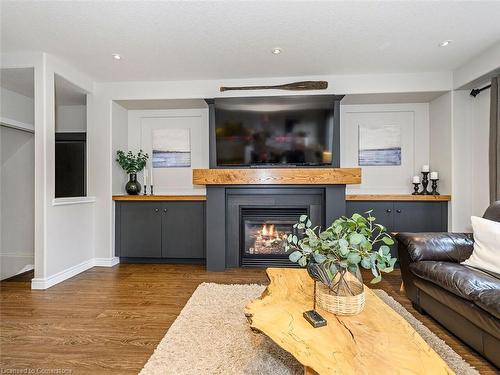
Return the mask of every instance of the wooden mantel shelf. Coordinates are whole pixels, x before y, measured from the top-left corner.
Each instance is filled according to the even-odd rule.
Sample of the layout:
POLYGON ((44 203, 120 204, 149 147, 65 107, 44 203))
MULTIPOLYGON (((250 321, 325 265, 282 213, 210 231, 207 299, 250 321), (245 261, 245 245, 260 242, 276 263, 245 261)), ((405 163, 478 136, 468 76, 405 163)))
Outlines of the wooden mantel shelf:
POLYGON ((422 195, 400 194, 393 195, 375 194, 359 194, 357 195, 346 195, 346 200, 349 201, 451 201, 451 195, 422 195))
POLYGON ((300 185, 324 185, 347 184, 361 184, 361 168, 262 168, 248 168, 246 169, 193 169, 193 184, 198 185, 300 185))
POLYGON ((206 201, 206 195, 115 195, 111 198, 115 201, 206 201))

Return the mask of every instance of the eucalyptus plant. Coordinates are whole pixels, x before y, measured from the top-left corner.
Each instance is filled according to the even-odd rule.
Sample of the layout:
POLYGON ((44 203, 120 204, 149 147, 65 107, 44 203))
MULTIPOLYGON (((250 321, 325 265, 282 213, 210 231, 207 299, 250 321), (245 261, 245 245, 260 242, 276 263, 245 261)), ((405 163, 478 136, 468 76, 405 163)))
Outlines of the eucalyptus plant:
MULTIPOLYGON (((319 227, 312 227, 311 221, 306 215, 302 215, 299 220, 294 226, 294 232, 287 237, 286 251, 291 251, 289 259, 303 267, 314 263, 314 271, 327 286, 331 287, 331 282, 337 273, 341 272, 341 276, 348 271, 354 273, 358 271, 358 265, 366 269, 370 269, 374 277, 370 283, 376 283, 382 280, 382 272, 388 273, 393 271, 396 258, 391 257, 389 245, 395 244, 383 225, 375 223, 375 217, 371 216, 371 211, 367 211, 365 216, 356 213, 349 217, 344 216, 335 220, 326 230, 321 231, 319 227)), ((307 268, 311 274, 311 267, 307 268)))
POLYGON ((121 150, 117 150, 117 156, 116 160, 124 171, 129 174, 137 173, 143 170, 146 165, 149 156, 147 153, 143 153, 143 150, 139 150, 139 151, 136 155, 130 151, 127 153, 121 150))

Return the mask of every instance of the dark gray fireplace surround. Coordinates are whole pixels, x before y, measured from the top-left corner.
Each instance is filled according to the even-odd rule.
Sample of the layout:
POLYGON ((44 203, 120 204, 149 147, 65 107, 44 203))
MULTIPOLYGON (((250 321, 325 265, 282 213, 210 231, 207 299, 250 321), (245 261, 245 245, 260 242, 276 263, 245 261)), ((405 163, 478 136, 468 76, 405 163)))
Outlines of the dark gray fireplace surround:
MULTIPOLYGON (((240 215, 242 209, 265 207, 270 208, 288 208, 293 207, 306 209, 314 225, 319 225, 323 227, 337 218, 345 214, 346 210, 345 191, 345 185, 330 185, 324 186, 320 185, 308 186, 297 185, 275 186, 218 186, 207 186, 206 219, 206 263, 208 271, 222 271, 228 267, 238 267, 242 266, 240 242, 240 236, 242 231, 240 223, 240 215)), ((286 266, 288 261, 281 259, 266 259, 263 266, 286 266)))

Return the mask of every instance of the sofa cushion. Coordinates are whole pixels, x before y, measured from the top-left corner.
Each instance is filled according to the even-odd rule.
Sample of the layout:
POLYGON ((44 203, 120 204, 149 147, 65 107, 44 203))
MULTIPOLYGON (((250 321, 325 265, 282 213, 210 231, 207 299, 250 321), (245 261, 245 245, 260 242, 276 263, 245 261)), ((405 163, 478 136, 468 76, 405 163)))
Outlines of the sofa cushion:
POLYGON ((500 273, 500 222, 472 216, 471 221, 474 233, 474 239, 475 241, 472 255, 466 260, 462 264, 470 266, 487 271, 498 273, 500 273))
POLYGON ((500 317, 500 280, 491 274, 469 267, 455 263, 432 261, 422 261, 410 264, 410 270, 416 276, 429 281, 458 296, 470 301, 497 317, 500 317))
POLYGON ((494 316, 500 320, 500 292, 498 289, 494 290, 492 289, 488 289, 480 293, 476 301, 474 301, 475 304, 494 316))
MULTIPOLYGON (((415 278, 415 284, 419 291, 419 304, 428 312, 439 310, 444 310, 439 304, 445 306, 444 309, 450 309, 469 321, 476 326, 487 332, 500 340, 500 320, 471 301, 466 300, 440 287, 436 284, 420 278, 415 278), (433 299, 437 302, 430 301, 429 298, 433 299)), ((442 317, 432 314, 430 315, 438 320, 443 319, 447 321, 449 317, 442 317)), ((456 328, 464 329, 467 327, 455 327, 461 324, 457 321, 450 324, 456 328)), ((474 346, 472 340, 468 343, 474 346)), ((455 329, 450 329, 453 333, 455 329)), ((444 325, 449 328, 448 324, 444 325)))

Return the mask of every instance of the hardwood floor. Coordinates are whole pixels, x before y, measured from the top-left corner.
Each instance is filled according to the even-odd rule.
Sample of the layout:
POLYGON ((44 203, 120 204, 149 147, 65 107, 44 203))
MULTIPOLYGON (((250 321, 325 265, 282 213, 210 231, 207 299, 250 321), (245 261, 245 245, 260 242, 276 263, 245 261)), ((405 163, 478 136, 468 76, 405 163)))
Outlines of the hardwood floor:
MULTIPOLYGON (((45 291, 34 291, 30 289, 30 274, 1 282, 0 340, 0 373, 6 373, 6 368, 63 369, 58 373, 75 374, 134 374, 138 373, 196 288, 201 282, 232 283, 268 283, 263 269, 231 269, 221 273, 206 272, 204 267, 196 265, 174 265, 122 264, 112 268, 95 267, 45 291)), ((497 374, 495 368, 449 333, 433 320, 416 312, 400 290, 400 271, 395 271, 374 287, 383 289, 397 300, 456 351, 460 355, 484 374, 497 374)), ((371 276, 365 274, 366 280, 371 276)))

